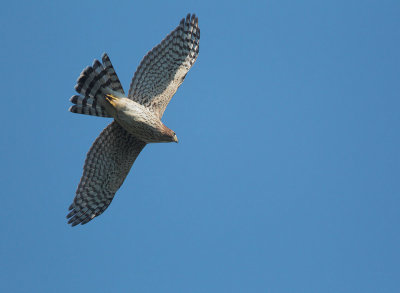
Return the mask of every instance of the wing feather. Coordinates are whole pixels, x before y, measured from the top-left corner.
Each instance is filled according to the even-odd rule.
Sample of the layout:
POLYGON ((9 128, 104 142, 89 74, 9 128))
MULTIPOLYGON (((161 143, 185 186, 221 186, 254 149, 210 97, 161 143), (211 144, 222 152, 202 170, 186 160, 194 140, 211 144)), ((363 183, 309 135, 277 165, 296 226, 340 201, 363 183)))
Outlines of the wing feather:
POLYGON ((194 15, 188 14, 186 18, 182 19, 178 27, 166 36, 164 40, 150 51, 142 60, 132 80, 128 96, 131 99, 150 108, 161 118, 164 112, 166 107, 177 90, 182 83, 187 73, 196 60, 199 52, 199 48, 200 30, 198 26, 198 18, 194 15))
POLYGON ((146 144, 131 135, 116 122, 114 121, 106 127, 94 142, 87 155, 83 170, 83 174, 80 182, 73 202, 70 207, 71 212, 67 215, 68 223, 74 226, 78 224, 84 224, 103 213, 109 205, 113 199, 115 194, 124 181, 132 166, 137 157, 146 144))

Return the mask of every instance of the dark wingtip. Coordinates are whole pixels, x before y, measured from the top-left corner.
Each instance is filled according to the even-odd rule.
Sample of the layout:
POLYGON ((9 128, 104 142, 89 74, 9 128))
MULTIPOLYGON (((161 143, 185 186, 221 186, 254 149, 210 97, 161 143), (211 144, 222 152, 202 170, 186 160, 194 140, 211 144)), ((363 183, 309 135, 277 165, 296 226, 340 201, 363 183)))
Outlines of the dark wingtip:
POLYGON ((65 217, 68 219, 72 217, 75 213, 75 210, 73 210, 65 217))
POLYGON ((96 59, 94 59, 92 67, 95 68, 100 67, 101 66, 101 62, 96 59))
POLYGON ((102 57, 102 61, 104 65, 106 62, 110 62, 111 63, 110 59, 107 53, 103 53, 102 57))
POLYGON ((91 219, 92 218, 87 218, 81 222, 81 225, 84 225, 88 223, 91 219))
MULTIPOLYGON (((79 224, 79 222, 75 222, 71 224, 71 227, 73 227, 79 224)), ((69 224, 70 224, 70 223, 69 222, 69 224)))

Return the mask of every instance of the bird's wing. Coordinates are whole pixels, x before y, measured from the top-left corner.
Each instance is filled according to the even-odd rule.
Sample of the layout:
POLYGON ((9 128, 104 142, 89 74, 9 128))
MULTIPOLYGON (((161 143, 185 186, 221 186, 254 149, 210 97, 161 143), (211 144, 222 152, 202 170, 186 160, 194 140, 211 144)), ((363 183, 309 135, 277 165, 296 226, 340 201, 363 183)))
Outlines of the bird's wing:
POLYGON ((105 209, 109 206, 116 192, 121 186, 130 170, 132 165, 146 143, 137 139, 131 135, 115 121, 106 127, 95 141, 89 151, 87 155, 83 170, 83 174, 77 190, 74 200, 69 209, 71 212, 67 215, 68 223, 74 226, 78 224, 85 224, 97 216, 103 213, 105 209))
POLYGON ((186 18, 182 19, 178 27, 169 34, 165 38, 161 43, 156 46, 144 57, 135 73, 130 86, 128 97, 137 102, 150 108, 161 118, 169 102, 183 81, 187 73, 196 60, 199 52, 199 48, 200 30, 198 26, 198 18, 194 15, 188 14, 186 18))

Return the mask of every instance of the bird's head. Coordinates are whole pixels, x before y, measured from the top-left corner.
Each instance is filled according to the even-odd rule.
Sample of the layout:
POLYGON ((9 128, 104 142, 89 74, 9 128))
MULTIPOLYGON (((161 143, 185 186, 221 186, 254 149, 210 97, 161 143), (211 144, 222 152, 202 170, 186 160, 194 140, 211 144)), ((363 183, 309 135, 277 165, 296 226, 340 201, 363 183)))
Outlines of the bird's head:
POLYGON ((178 139, 174 131, 170 129, 164 125, 163 126, 163 132, 162 130, 163 140, 161 141, 168 142, 174 142, 178 143, 178 139))

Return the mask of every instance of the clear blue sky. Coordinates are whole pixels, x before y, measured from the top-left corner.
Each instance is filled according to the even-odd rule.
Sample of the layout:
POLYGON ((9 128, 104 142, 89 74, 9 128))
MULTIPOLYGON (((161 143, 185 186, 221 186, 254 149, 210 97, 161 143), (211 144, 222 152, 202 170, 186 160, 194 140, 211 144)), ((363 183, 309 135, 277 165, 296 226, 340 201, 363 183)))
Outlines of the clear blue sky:
POLYGON ((400 292, 400 82, 400 1, 390 1, 188 1, 123 1, 113 4, 109 1, 5 1, 0 12, 2 109, 0 117, 2 128, 0 151, 1 204, 0 227, 0 292, 271 292, 276 293, 297 292, 400 292), (133 74, 144 54, 170 32, 189 11, 199 15, 201 34, 199 58, 168 107, 163 119, 165 124, 177 133, 180 143, 151 145, 144 149, 109 209, 89 224, 72 228, 67 225, 65 217, 79 181, 85 156, 93 141, 110 120, 73 114, 67 111, 76 80, 82 69, 104 52, 108 53, 126 90, 133 74))

